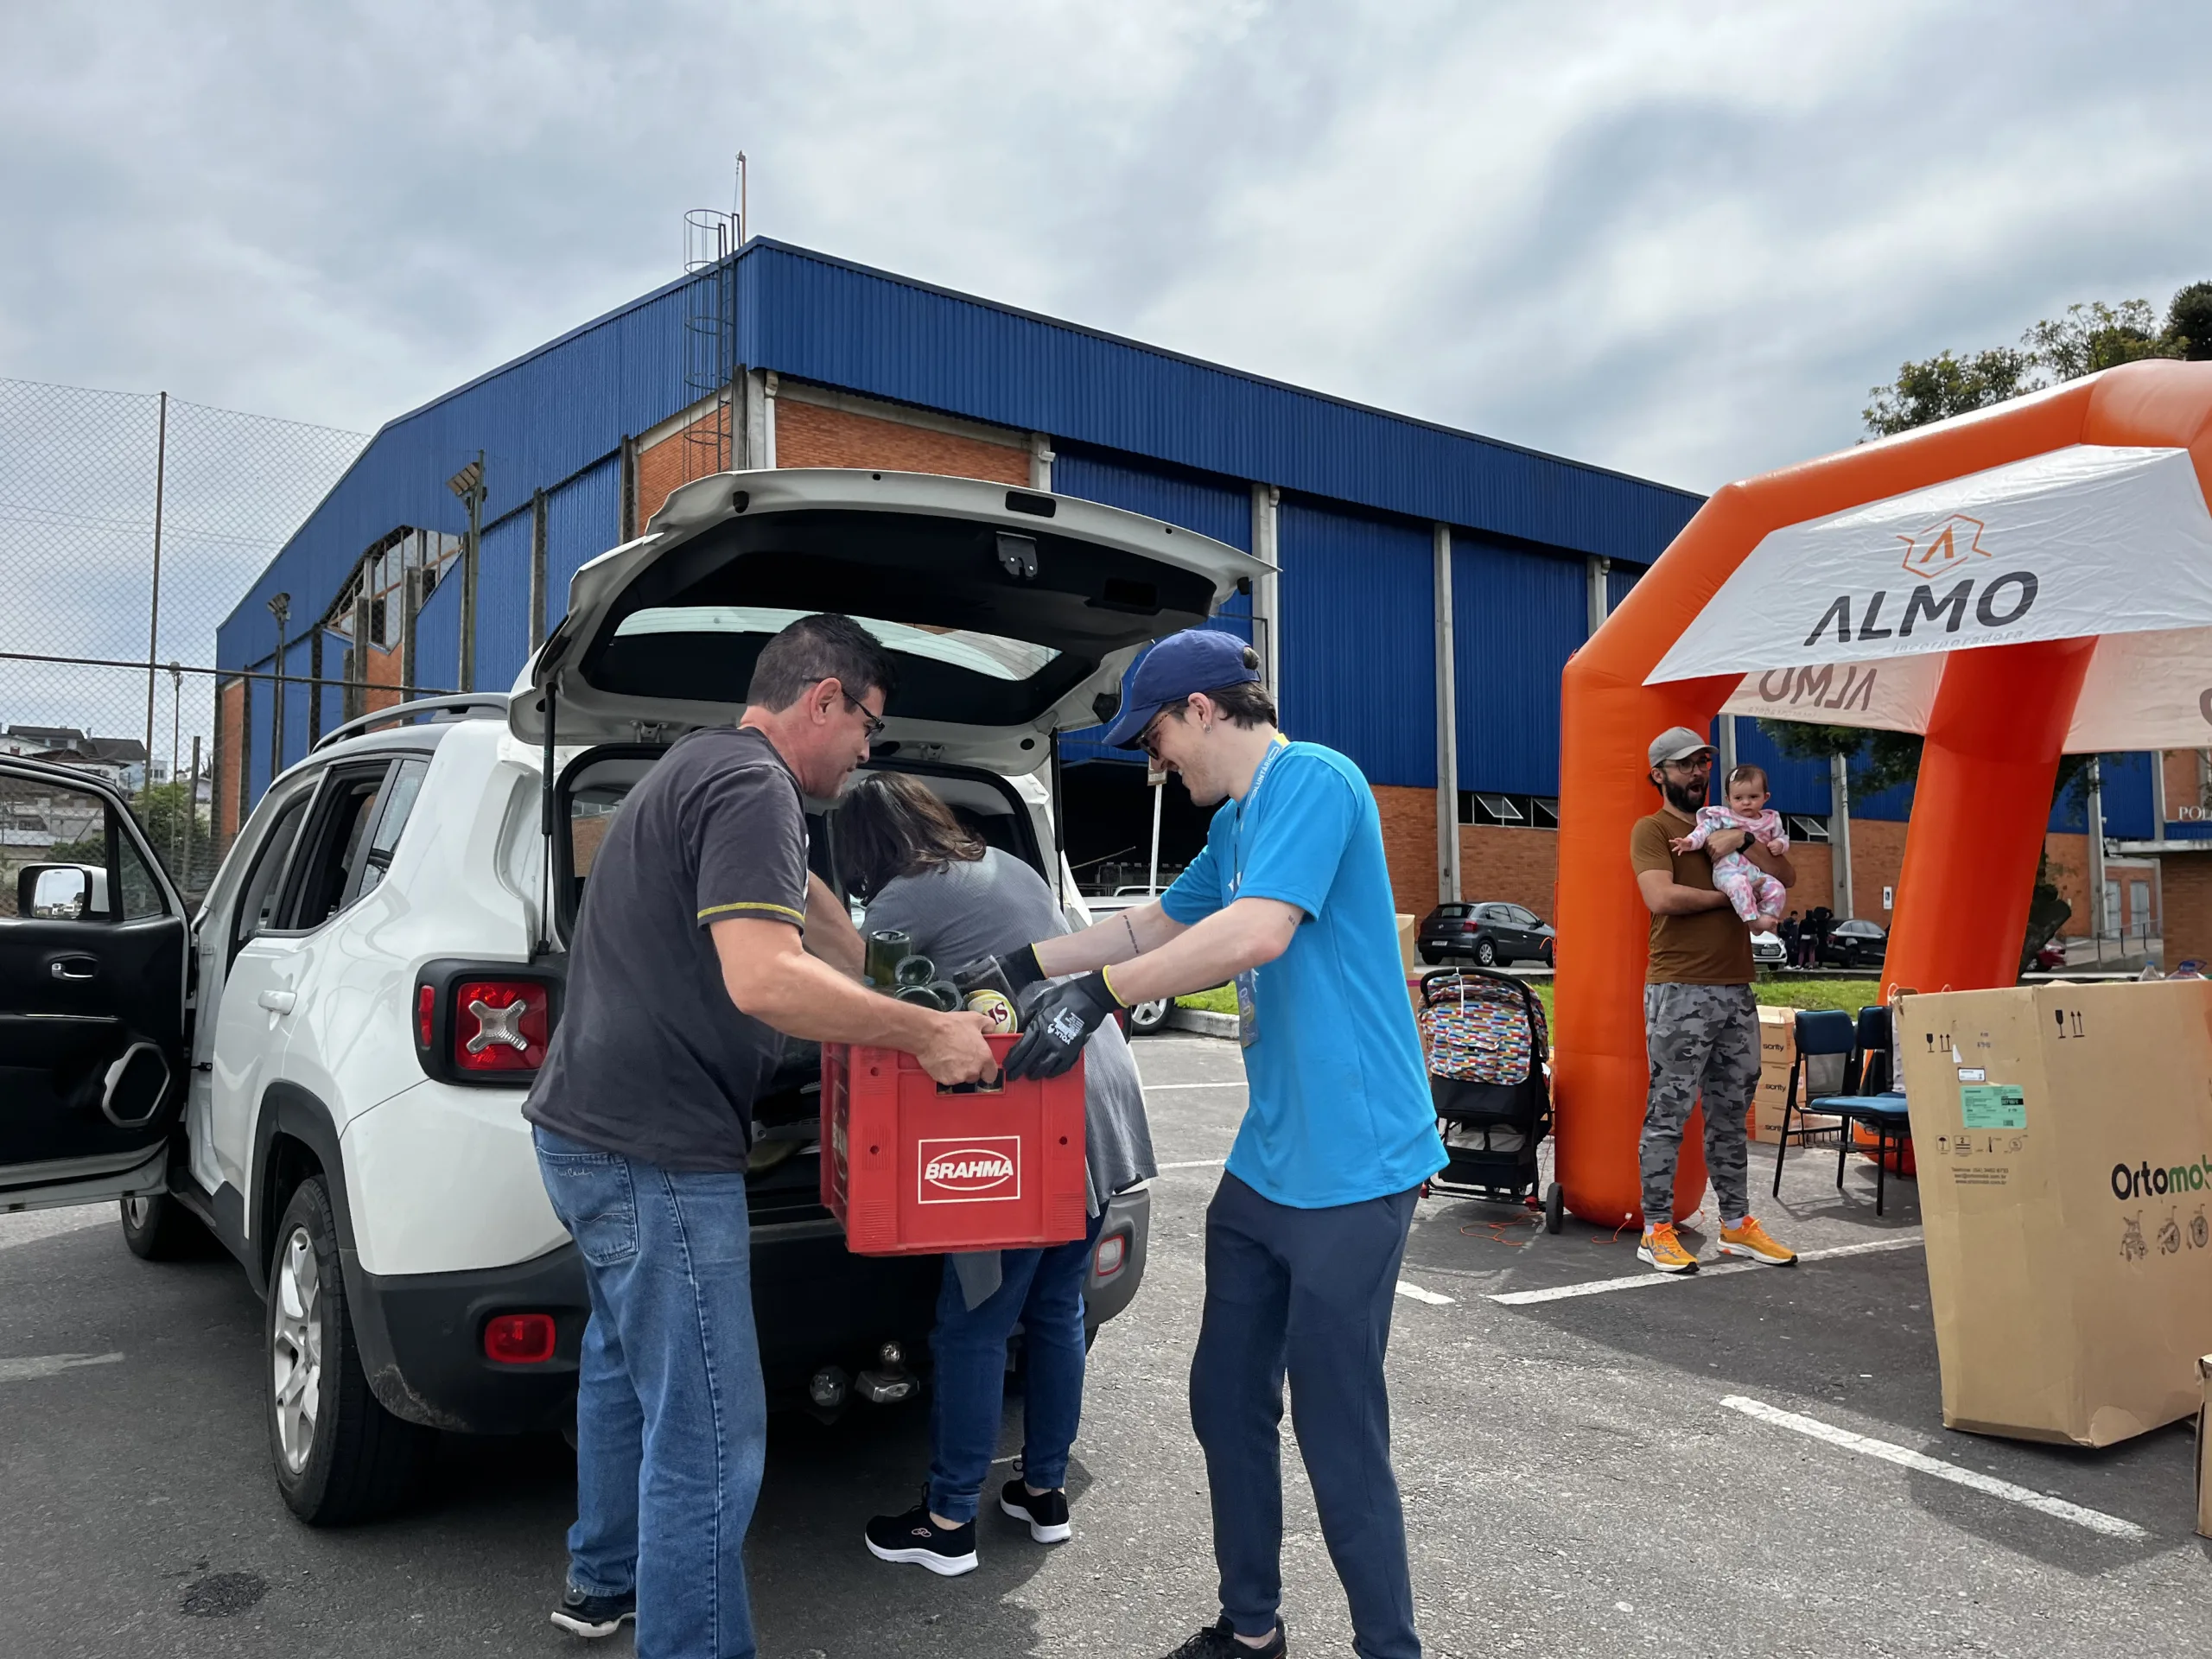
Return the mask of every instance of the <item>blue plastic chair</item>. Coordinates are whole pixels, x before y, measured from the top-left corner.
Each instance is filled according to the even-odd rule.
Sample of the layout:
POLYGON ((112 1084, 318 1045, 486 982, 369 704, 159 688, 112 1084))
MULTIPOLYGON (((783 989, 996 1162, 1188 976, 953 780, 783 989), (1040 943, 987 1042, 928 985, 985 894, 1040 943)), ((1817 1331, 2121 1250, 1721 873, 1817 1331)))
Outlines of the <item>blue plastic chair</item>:
MULTIPOLYGON (((1796 1015, 1796 1057, 1793 1061, 1777 1156, 1773 1192, 1778 1197, 1783 1162, 1791 1134, 1790 1119, 1796 1114, 1821 1114, 1840 1118, 1836 1185, 1840 1191, 1853 1142, 1852 1126, 1861 1123, 1877 1134, 1877 1216, 1884 1214, 1887 1158, 1893 1136, 1900 1147, 1910 1139, 1910 1122, 1904 1094, 1897 1090, 1863 1091, 1871 1072, 1889 1083, 1890 1043, 1887 1010, 1878 1007, 1861 1009, 1858 1022, 1840 1010, 1802 1010, 1796 1015), (1805 1088, 1805 1104, 1798 1106, 1801 1079, 1805 1088)), ((1802 1144, 1810 1130, 1795 1130, 1802 1144)))

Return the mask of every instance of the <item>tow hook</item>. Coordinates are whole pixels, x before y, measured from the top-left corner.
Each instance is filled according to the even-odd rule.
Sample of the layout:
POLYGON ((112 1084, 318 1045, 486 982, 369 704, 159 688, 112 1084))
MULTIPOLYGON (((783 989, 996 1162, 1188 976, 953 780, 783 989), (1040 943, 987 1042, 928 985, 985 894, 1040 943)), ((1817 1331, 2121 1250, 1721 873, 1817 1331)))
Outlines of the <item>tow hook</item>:
POLYGON ((906 1368, 904 1349, 895 1339, 883 1343, 878 1351, 879 1366, 859 1373, 855 1381, 855 1391, 871 1403, 884 1404, 904 1401, 917 1393, 918 1379, 906 1368))

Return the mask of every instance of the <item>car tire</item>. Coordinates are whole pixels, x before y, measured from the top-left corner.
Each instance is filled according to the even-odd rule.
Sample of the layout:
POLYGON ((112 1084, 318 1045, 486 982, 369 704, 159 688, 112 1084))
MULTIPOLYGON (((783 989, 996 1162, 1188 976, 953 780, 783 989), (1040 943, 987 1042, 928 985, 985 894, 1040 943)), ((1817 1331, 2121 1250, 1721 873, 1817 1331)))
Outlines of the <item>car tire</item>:
POLYGON ((1421 949, 1417 952, 1419 960, 1424 966, 1433 967, 1439 964, 1440 958, 1433 952, 1426 949, 1421 949))
POLYGON ((1131 1036, 1153 1034, 1164 1027, 1173 1006, 1173 999, 1158 999, 1131 1006, 1128 1012, 1129 1033, 1131 1036))
POLYGON ((272 1460, 280 1492, 292 1513, 311 1526, 341 1526, 389 1515, 415 1496, 435 1440, 434 1432, 392 1416, 372 1396, 361 1364, 340 1268, 335 1220, 324 1178, 317 1175, 298 1187, 276 1232, 264 1326, 264 1351, 270 1382, 265 1398, 272 1460))
POLYGON ((1493 942, 1488 939, 1483 939, 1478 943, 1475 951, 1475 960, 1481 965, 1487 967, 1496 965, 1499 960, 1498 951, 1493 942))
POLYGON ((196 1258, 207 1255, 213 1238, 198 1219, 165 1194, 118 1199, 118 1210, 126 1247, 141 1261, 161 1262, 196 1258))

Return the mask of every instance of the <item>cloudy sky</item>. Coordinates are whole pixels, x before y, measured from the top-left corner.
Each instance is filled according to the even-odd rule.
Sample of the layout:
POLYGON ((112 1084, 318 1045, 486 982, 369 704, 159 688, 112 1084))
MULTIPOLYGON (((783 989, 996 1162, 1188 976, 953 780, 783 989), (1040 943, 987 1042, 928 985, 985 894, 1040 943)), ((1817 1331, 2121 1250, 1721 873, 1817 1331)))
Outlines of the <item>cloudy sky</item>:
POLYGON ((2175 4, 1587 3, 431 3, 34 6, 4 0, 0 23, 0 376, 149 392, 361 431, 677 272, 683 208, 728 204, 732 151, 749 152, 757 232, 1343 395, 1699 489, 1852 442, 1867 389, 1907 357, 2003 342, 2073 299, 2153 297, 2212 273, 2212 124, 2203 121, 2202 8, 2175 4))

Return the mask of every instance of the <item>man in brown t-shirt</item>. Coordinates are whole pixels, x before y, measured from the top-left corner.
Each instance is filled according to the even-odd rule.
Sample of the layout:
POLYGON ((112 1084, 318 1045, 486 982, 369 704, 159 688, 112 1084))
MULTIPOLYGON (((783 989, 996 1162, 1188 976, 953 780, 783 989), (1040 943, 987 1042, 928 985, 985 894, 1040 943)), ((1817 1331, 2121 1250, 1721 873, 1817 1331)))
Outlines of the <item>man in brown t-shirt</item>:
POLYGON ((1677 726, 1653 739, 1649 750, 1651 781, 1661 792, 1661 809, 1633 825, 1630 851, 1638 889, 1652 915, 1645 999, 1650 1079, 1647 1114, 1639 1147, 1644 1228, 1637 1255, 1662 1272, 1694 1272, 1697 1260, 1681 1243, 1672 1220, 1680 1145, 1689 1115, 1703 1095, 1707 1162, 1720 1210, 1720 1251, 1774 1264, 1795 1264, 1795 1254, 1775 1243, 1749 1213, 1745 1116, 1759 1073, 1759 1045, 1750 931, 1713 879, 1713 861, 1738 850, 1788 887, 1796 876, 1787 855, 1770 853, 1741 830, 1716 830, 1701 850, 1674 853, 1669 842, 1688 835, 1707 798, 1714 752, 1698 734, 1677 726))

